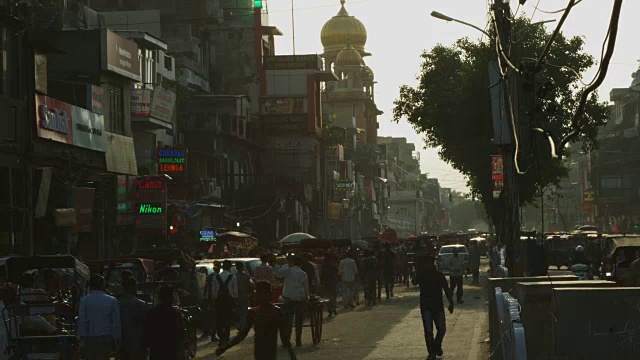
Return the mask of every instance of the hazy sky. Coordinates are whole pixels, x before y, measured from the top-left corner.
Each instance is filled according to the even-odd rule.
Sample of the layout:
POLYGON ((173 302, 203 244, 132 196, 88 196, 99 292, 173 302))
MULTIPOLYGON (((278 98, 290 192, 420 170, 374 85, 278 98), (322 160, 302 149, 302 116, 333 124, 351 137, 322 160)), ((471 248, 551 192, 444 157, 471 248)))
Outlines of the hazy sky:
MULTIPOLYGON (((406 137, 420 149, 425 146, 420 137, 406 121, 398 124, 391 121, 393 104, 398 95, 398 87, 403 84, 416 85, 415 77, 419 70, 421 52, 439 43, 449 44, 461 37, 479 38, 481 34, 476 30, 457 23, 449 23, 430 17, 430 12, 434 10, 484 28, 487 21, 487 0, 457 0, 439 1, 417 0, 346 0, 346 7, 350 14, 364 23, 368 31, 366 50, 374 55, 364 59, 373 70, 377 81, 375 93, 377 105, 385 113, 379 117, 380 127, 379 133, 387 136, 406 137)), ((636 0, 624 0, 617 45, 607 77, 600 89, 601 98, 608 99, 609 90, 616 87, 628 87, 632 80, 631 75, 637 68, 640 55, 638 16, 640 12, 640 1, 636 0)), ((295 16, 296 54, 323 53, 319 32, 325 22, 338 13, 341 0, 294 0, 295 16)), ((606 34, 613 0, 585 0, 573 9, 563 28, 566 35, 583 35, 586 40, 586 51, 599 58, 603 40, 606 34)), ((439 158, 435 149, 422 149, 421 154, 421 169, 432 177, 439 177, 441 185, 465 191, 465 182, 462 176, 439 158)), ((277 26, 285 34, 276 41, 277 54, 292 54, 291 0, 269 0, 270 24, 277 26)), ((560 18, 559 14, 547 14, 533 10, 538 0, 528 0, 521 10, 536 21, 560 18)), ((564 8, 568 1, 562 0, 540 0, 539 10, 552 11, 564 8)), ((590 81, 595 73, 594 69, 585 75, 585 80, 590 81)), ((518 1, 514 0, 512 6, 515 11, 518 1)))

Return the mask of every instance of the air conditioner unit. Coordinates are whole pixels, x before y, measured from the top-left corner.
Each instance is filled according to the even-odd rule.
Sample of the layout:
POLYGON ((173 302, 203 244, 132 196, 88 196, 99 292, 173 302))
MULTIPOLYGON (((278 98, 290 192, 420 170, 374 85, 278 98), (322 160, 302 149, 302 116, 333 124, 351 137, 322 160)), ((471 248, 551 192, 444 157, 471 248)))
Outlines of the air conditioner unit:
POLYGON ((214 197, 215 196, 217 198, 221 198, 222 196, 222 191, 221 187, 217 186, 215 189, 214 197))

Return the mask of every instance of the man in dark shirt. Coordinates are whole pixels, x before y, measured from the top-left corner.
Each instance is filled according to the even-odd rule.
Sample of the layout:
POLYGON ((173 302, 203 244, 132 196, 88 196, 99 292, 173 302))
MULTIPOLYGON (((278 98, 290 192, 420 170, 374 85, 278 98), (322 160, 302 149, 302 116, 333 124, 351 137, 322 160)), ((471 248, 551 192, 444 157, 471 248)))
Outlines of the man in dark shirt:
POLYGON ((376 302, 376 282, 378 278, 378 272, 379 274, 378 265, 378 261, 374 254, 371 250, 366 250, 364 256, 362 260, 362 268, 363 276, 365 284, 365 298, 367 306, 373 306, 376 302))
POLYGON ((383 253, 384 261, 384 269, 383 267, 385 284, 386 298, 388 299, 393 298, 394 283, 395 283, 394 269, 396 256, 394 252, 391 250, 391 246, 388 242, 385 246, 385 249, 383 253))
POLYGON ((145 317, 149 309, 149 304, 137 298, 137 292, 138 284, 134 277, 128 277, 123 280, 122 288, 125 292, 120 299, 120 310, 122 333, 122 340, 120 360, 132 360, 143 359, 145 355, 143 337, 145 317))
POLYGON ((172 287, 168 286, 163 286, 158 290, 159 305, 149 312, 145 319, 144 330, 144 337, 146 345, 150 350, 150 360, 176 360, 181 359, 180 354, 183 342, 184 329, 182 325, 182 315, 173 305, 175 295, 172 287))
POLYGON ((420 306, 427 349, 429 354, 426 360, 435 360, 437 356, 443 356, 442 343, 446 330, 446 322, 442 295, 444 290, 449 303, 448 311, 452 314, 454 309, 452 294, 445 277, 442 273, 436 270, 435 263, 435 258, 431 256, 426 256, 418 260, 418 268, 416 277, 412 280, 414 285, 419 285, 420 289, 420 306), (434 338, 434 322, 437 333, 434 338))
POLYGON ((324 260, 324 264, 322 265, 320 287, 321 285, 323 296, 328 299, 327 309, 330 317, 337 314, 336 308, 337 296, 338 271, 338 267, 336 263, 336 259, 334 255, 330 253, 326 253, 324 260))
MULTIPOLYGON (((217 356, 221 355, 230 348, 238 344, 246 338, 253 326, 255 332, 254 345, 254 358, 257 360, 274 360, 277 358, 278 330, 281 333, 287 333, 287 323, 284 315, 279 307, 271 303, 271 284, 265 281, 261 281, 256 284, 256 289, 257 307, 251 309, 249 313, 247 326, 224 347, 219 347, 216 351, 217 356)), ((292 359, 296 358, 289 346, 285 344, 292 359)))

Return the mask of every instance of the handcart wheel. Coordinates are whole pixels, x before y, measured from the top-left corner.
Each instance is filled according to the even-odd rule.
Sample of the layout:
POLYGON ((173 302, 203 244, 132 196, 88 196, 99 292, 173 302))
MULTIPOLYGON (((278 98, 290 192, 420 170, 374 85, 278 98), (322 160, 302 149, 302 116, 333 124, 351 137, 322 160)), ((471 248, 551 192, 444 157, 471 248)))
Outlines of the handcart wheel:
POLYGON ((320 343, 322 337, 323 319, 323 303, 312 304, 311 319, 311 324, 312 340, 314 345, 320 343))

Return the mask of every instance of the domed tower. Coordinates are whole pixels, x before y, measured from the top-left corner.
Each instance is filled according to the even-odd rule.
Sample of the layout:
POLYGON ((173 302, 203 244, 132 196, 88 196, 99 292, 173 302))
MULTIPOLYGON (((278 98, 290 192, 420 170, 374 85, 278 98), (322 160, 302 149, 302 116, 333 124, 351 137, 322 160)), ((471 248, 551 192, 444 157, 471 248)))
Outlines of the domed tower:
POLYGON ((340 0, 341 8, 336 16, 332 17, 329 21, 326 22, 321 31, 321 39, 324 49, 323 55, 326 60, 326 70, 328 71, 332 69, 338 55, 345 47, 349 43, 362 57, 371 55, 365 52, 365 47, 367 40, 367 32, 365 27, 361 21, 349 14, 345 7, 345 0, 340 0))
POLYGON ((351 44, 348 39, 347 45, 337 54, 334 65, 334 71, 339 80, 337 90, 342 89, 357 89, 361 90, 363 85, 363 75, 365 67, 363 59, 361 55, 351 44))

